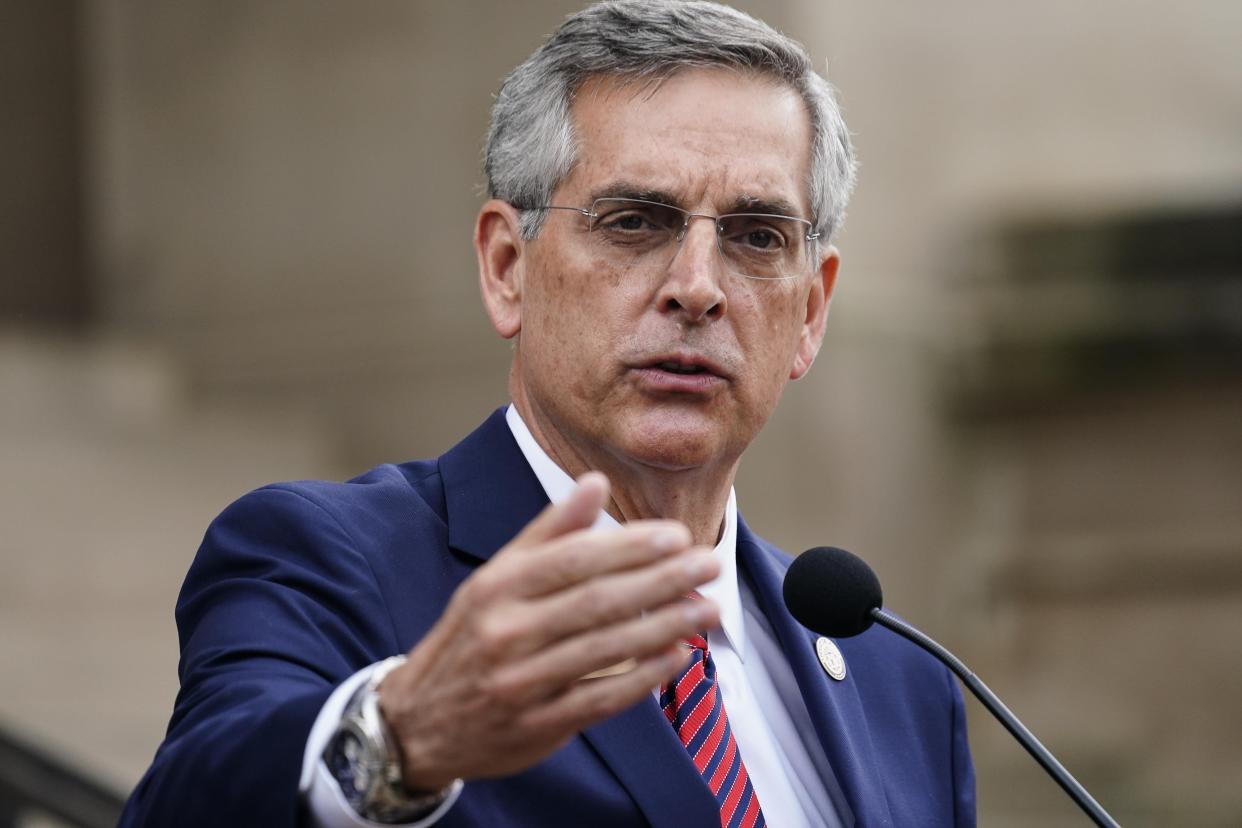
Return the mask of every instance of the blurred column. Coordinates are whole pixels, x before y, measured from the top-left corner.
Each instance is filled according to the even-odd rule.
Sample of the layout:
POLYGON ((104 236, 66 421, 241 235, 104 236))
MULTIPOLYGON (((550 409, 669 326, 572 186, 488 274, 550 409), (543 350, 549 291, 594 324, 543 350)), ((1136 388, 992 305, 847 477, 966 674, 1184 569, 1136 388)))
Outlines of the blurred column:
POLYGON ((70 0, 8 0, 0 5, 0 108, 5 123, 0 132, 0 273, 0 322, 34 325, 77 326, 86 320, 92 306, 83 253, 83 229, 79 69, 79 4, 70 0))

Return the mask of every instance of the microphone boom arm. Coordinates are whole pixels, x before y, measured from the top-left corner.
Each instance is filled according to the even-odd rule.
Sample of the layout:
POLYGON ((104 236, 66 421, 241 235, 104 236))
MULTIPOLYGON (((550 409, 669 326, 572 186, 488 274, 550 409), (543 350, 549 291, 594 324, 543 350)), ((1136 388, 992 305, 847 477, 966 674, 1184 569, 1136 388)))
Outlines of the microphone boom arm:
POLYGON ((1118 824, 981 680, 948 650, 922 632, 878 607, 870 609, 871 617, 878 623, 928 651, 952 670, 973 694, 1055 780, 1060 786, 1098 826, 1105 828, 1121 828, 1118 824))

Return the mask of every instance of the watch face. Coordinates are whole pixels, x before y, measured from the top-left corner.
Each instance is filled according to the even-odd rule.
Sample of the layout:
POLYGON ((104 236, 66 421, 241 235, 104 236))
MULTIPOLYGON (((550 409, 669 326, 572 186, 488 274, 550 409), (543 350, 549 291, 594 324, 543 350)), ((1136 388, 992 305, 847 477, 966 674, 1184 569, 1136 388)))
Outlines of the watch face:
POLYGON ((342 731, 337 734, 324 758, 330 773, 337 781, 348 803, 356 809, 361 805, 368 788, 370 775, 362 759, 363 748, 357 736, 350 731, 342 731))

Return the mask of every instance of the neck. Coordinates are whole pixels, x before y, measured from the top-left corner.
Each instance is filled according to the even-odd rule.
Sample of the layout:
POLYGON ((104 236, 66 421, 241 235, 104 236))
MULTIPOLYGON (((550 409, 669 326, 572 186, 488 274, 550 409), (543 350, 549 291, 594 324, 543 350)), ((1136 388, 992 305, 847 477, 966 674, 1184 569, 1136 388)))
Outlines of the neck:
POLYGON ((589 470, 602 471, 611 482, 611 497, 606 511, 620 523, 649 519, 666 519, 680 521, 690 530, 696 545, 715 546, 723 530, 724 515, 738 464, 737 460, 687 469, 670 470, 654 467, 620 455, 589 440, 578 439, 557 428, 529 398, 514 388, 513 399, 518 412, 538 444, 558 466, 574 479, 589 470))

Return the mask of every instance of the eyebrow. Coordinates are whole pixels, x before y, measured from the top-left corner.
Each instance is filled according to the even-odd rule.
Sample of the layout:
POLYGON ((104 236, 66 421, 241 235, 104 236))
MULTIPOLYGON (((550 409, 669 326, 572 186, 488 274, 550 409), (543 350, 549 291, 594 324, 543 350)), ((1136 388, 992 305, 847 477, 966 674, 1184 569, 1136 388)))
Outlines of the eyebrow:
POLYGON ((680 208, 679 200, 676 196, 667 191, 643 187, 639 185, 623 181, 610 184, 592 193, 590 197, 593 201, 600 198, 613 198, 634 199, 654 202, 680 208))
POLYGON ((776 215, 799 218, 798 208, 790 202, 780 198, 765 198, 751 196, 739 198, 726 212, 731 213, 737 212, 776 215))
MULTIPOLYGON (((621 181, 604 186, 590 194, 592 201, 601 198, 617 198, 642 200, 682 208, 681 199, 669 191, 651 188, 629 182, 621 181)), ((742 196, 735 200, 722 214, 741 213, 754 213, 795 217, 799 217, 798 208, 789 201, 779 198, 767 198, 752 196, 742 196)))

